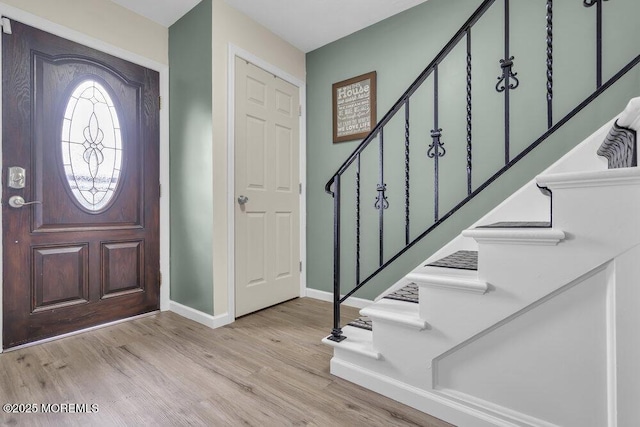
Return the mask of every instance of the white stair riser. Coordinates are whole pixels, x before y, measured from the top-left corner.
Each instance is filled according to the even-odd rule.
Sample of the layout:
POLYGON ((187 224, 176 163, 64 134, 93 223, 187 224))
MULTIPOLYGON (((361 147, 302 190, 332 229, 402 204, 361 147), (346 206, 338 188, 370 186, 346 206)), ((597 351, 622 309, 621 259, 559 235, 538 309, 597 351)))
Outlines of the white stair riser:
POLYGON ((579 236, 584 240, 596 239, 605 245, 614 249, 622 245, 630 246, 637 239, 640 233, 640 180, 638 184, 615 187, 607 187, 568 189, 554 189, 554 225, 562 229, 571 236, 579 236))

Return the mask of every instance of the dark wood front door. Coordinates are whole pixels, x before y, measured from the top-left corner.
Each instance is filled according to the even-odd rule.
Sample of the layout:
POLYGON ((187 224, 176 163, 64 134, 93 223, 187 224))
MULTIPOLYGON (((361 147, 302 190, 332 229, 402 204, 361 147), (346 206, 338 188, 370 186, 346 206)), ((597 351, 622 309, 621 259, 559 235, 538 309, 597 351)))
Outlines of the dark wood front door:
POLYGON ((3 346, 7 348, 157 310, 159 302, 159 76, 157 72, 13 21, 12 34, 2 35, 3 73, 2 203, 3 233, 3 346))

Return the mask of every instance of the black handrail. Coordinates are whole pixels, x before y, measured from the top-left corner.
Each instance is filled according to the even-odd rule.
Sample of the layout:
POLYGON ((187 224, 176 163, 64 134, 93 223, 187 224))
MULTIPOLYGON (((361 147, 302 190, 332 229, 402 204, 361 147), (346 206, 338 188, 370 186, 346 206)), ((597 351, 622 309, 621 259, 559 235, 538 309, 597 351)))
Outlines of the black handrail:
POLYGON ((472 85, 471 30, 473 26, 496 1, 485 0, 437 55, 341 166, 327 183, 324 190, 334 197, 334 325, 330 339, 338 342, 346 338, 340 326, 340 305, 377 275, 461 208, 517 163, 640 63, 640 54, 633 59, 603 85, 602 78, 602 2, 607 0, 582 0, 585 7, 597 5, 596 26, 596 73, 597 77, 596 90, 571 111, 554 124, 553 117, 553 0, 546 0, 546 82, 547 131, 514 157, 510 158, 509 130, 510 118, 510 91, 517 89, 519 82, 517 73, 513 71, 514 57, 510 55, 509 36, 509 0, 504 0, 505 28, 504 58, 499 61, 502 72, 495 89, 504 95, 505 119, 505 165, 473 190, 471 177, 472 167, 472 104, 471 89, 472 85), (438 66, 462 39, 466 37, 467 116, 466 143, 467 159, 467 196, 441 217, 439 213, 439 196, 438 192, 439 158, 445 155, 445 147, 441 140, 442 130, 438 126, 438 66), (410 214, 409 185, 410 133, 409 112, 410 98, 432 73, 434 77, 434 127, 431 131, 432 142, 427 153, 434 161, 434 223, 414 239, 410 238, 409 226, 410 214), (384 163, 383 159, 384 127, 403 107, 405 124, 405 213, 405 245, 386 261, 384 257, 384 211, 389 205, 385 194, 387 190, 384 180, 384 163), (378 268, 361 280, 360 232, 361 224, 360 197, 361 153, 377 136, 379 143, 379 180, 375 207, 378 211, 379 235, 378 268), (355 287, 345 294, 341 295, 341 223, 341 176, 356 161, 356 258, 355 287))

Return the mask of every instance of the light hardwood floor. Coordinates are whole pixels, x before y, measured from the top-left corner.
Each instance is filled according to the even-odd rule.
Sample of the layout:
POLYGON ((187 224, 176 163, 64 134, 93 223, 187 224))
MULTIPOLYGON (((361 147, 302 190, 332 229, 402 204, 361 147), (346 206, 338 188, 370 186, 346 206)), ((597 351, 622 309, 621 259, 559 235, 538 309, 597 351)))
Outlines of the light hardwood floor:
MULTIPOLYGON (((329 365, 332 349, 319 342, 330 331, 331 304, 303 297, 239 319, 233 324, 213 330, 169 312, 163 313, 16 351, 0 354, 0 403, 53 404, 51 410, 64 403, 97 405, 98 413, 0 414, 1 425, 102 426, 170 426, 193 425, 220 426, 429 426, 440 427, 448 424, 329 374, 329 365)), ((357 318, 357 310, 345 307, 345 318, 357 318)))

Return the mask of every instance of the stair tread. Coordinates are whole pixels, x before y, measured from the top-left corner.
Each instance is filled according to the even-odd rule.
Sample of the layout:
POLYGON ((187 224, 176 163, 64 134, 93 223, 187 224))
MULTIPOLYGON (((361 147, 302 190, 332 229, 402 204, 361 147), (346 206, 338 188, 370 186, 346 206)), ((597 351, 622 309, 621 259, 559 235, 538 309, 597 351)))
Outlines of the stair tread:
POLYGON ((478 228, 551 228, 551 222, 545 221, 504 221, 486 225, 476 227, 478 228))
POLYGON ((368 317, 377 324, 380 322, 387 325, 391 325, 420 330, 428 329, 428 324, 420 317, 418 304, 413 304, 398 300, 382 298, 371 305, 360 310, 360 315, 368 317))
MULTIPOLYGON (((413 303, 419 303, 419 286, 415 283, 409 283, 409 284, 391 293, 384 296, 383 298, 413 303)), ((351 326, 367 330, 372 331, 372 319, 366 316, 361 316, 347 324, 351 326)))
POLYGON ((456 269, 467 270, 473 270, 477 271, 478 259, 478 251, 460 250, 456 252, 436 261, 426 264, 426 266, 433 267, 439 267, 456 269))
POLYGON ((567 237, 561 229, 549 227, 509 228, 487 227, 476 227, 478 228, 468 229, 463 231, 462 236, 475 239, 479 243, 485 244, 514 245, 556 245, 567 237))
POLYGON ((331 346, 336 350, 334 354, 339 357, 339 352, 344 352, 356 354, 362 356, 376 360, 382 360, 383 358, 382 354, 374 348, 373 343, 372 332, 364 329, 346 325, 343 329, 344 335, 348 339, 338 342, 332 341, 327 337, 323 338, 322 343, 331 346))
POLYGON ((402 288, 384 296, 383 298, 398 300, 408 302, 415 303, 419 303, 419 289, 418 285, 414 283, 410 283, 402 288))

